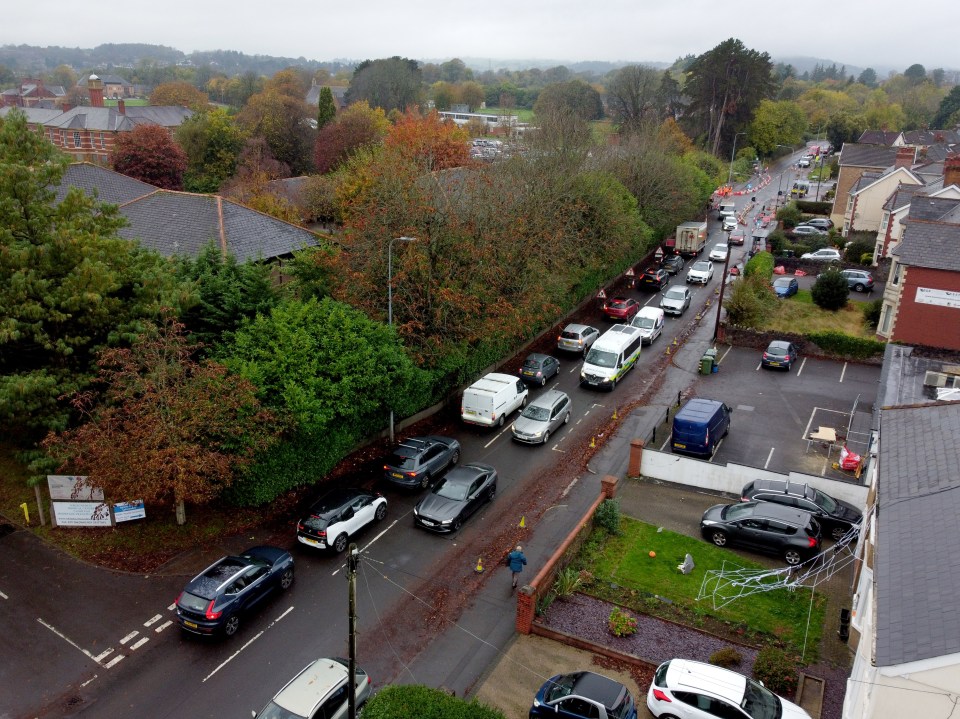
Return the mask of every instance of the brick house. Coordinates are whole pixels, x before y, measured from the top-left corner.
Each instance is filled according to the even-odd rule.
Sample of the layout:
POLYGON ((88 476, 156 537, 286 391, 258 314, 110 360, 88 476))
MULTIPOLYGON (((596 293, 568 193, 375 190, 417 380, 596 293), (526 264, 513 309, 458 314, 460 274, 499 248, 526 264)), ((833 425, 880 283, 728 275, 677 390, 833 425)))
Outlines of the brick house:
POLYGON ((895 164, 898 148, 879 145, 862 145, 854 143, 844 143, 841 149, 839 159, 839 171, 835 188, 835 196, 830 218, 836 226, 842 227, 851 189, 864 173, 870 172, 880 173, 895 164))
POLYGON ((34 107, 53 108, 62 106, 66 99, 66 91, 61 85, 46 86, 41 79, 29 78, 23 78, 17 86, 0 92, 0 106, 29 108, 34 107))

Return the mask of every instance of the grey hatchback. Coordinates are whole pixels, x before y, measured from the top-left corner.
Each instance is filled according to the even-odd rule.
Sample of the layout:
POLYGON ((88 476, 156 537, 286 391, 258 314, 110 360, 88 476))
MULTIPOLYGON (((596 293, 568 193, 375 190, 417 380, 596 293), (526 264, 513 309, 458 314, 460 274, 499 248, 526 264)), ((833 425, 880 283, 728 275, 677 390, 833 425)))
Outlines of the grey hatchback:
POLYGON ((550 434, 568 422, 571 416, 572 404, 568 395, 558 390, 549 390, 528 405, 517 420, 512 424, 512 435, 515 440, 526 443, 535 444, 544 444, 549 440, 550 434))
POLYGON ((557 343, 558 349, 581 353, 585 355, 599 336, 599 330, 591 326, 579 324, 570 324, 563 329, 558 337, 557 343))

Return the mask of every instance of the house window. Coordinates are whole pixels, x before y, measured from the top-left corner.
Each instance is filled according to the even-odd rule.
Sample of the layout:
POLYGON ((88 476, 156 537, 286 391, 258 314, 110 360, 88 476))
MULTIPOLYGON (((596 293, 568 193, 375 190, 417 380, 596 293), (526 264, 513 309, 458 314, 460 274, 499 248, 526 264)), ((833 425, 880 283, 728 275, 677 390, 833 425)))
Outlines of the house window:
POLYGON ((101 149, 104 149, 106 146, 104 133, 100 132, 102 133, 99 133, 100 145, 101 149))
POLYGON ((854 202, 854 198, 852 196, 848 198, 846 210, 845 214, 850 214, 852 211, 854 202))
POLYGON ((879 329, 879 333, 885 336, 889 335, 892 313, 893 315, 893 309, 892 305, 884 304, 879 329))
POLYGON ((60 144, 62 147, 66 147, 66 131, 61 129, 60 134, 60 144))
POLYGON ((890 212, 884 212, 880 225, 879 230, 881 232, 886 232, 889 222, 890 216, 890 212))
POLYGON ((73 131, 73 146, 78 148, 81 147, 81 135, 79 131, 73 131))
POLYGON ((891 269, 891 284, 898 285, 900 281, 901 277, 901 265, 897 261, 893 261, 891 269))

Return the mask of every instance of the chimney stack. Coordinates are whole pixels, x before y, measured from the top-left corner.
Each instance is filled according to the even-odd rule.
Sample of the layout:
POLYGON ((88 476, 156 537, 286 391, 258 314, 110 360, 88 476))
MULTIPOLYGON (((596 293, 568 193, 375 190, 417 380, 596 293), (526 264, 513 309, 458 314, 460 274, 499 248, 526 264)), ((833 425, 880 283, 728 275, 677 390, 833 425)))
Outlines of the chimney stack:
POLYGON ((117 106, 119 114, 124 115, 125 115, 125 104, 123 99, 118 98, 117 101, 117 106))
POLYGON ((914 147, 900 147, 897 151, 895 162, 895 167, 897 168, 904 167, 909 168, 915 163, 916 151, 914 147))
POLYGON ((944 187, 952 185, 956 185, 960 188, 960 154, 954 154, 947 157, 944 161, 943 183, 944 187))
POLYGON ((103 83, 101 79, 92 73, 88 79, 87 85, 90 98, 90 103, 92 107, 104 107, 103 83))

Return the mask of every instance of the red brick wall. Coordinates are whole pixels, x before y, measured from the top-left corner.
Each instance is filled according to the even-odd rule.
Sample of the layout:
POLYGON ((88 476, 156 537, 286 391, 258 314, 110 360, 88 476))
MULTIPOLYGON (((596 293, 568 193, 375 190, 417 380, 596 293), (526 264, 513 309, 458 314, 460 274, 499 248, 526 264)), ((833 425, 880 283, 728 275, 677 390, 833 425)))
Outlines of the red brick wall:
POLYGON ((911 344, 917 344, 960 351, 960 308, 915 303, 917 287, 960 292, 960 272, 954 272, 914 267, 909 267, 903 280, 904 284, 892 334, 891 340, 911 344))

